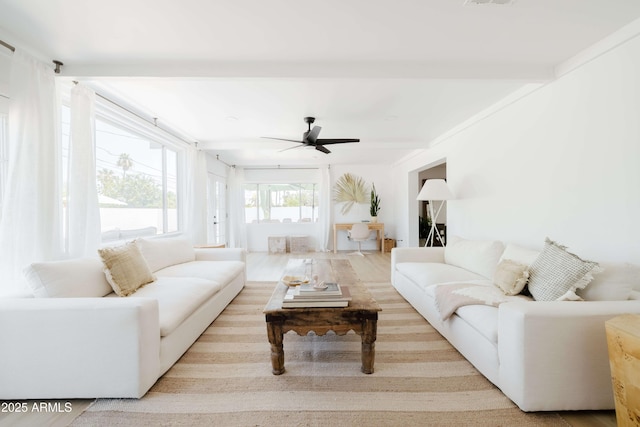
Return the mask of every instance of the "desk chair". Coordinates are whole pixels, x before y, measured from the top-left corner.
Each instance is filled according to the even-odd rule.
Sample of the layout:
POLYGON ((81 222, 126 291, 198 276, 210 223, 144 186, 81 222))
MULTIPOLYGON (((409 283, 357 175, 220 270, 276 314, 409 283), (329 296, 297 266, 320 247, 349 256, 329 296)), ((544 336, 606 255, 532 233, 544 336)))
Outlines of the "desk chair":
POLYGON ((368 240, 370 235, 370 231, 368 225, 364 223, 356 223, 352 225, 351 230, 348 230, 348 239, 358 242, 358 251, 348 254, 353 255, 364 256, 365 254, 361 252, 361 242, 368 240))

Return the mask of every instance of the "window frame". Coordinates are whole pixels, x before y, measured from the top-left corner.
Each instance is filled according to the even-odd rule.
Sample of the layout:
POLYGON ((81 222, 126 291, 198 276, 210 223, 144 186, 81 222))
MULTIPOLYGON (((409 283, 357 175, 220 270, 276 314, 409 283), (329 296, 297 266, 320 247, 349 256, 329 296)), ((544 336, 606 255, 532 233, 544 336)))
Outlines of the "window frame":
MULTIPOLYGON (((288 223, 280 219, 276 220, 272 218, 273 199, 272 186, 285 186, 298 187, 297 192, 298 202, 297 206, 288 206, 298 208, 298 216, 297 221, 290 221, 293 223, 315 223, 318 221, 319 209, 319 183, 311 181, 307 182, 248 182, 243 185, 243 197, 245 201, 245 224, 258 223, 258 224, 281 223, 288 223), (311 186, 312 195, 311 216, 310 221, 303 221, 303 215, 302 210, 306 205, 302 203, 303 199, 302 195, 304 191, 308 191, 304 186, 311 186), (249 219, 251 216, 246 215, 247 209, 246 196, 248 191, 255 192, 255 211, 256 209, 255 219, 249 219), (268 203, 269 218, 265 218, 261 210, 260 197, 262 192, 266 192, 268 203), (261 186, 268 187, 262 191, 261 186)), ((274 206, 277 207, 287 207, 285 206, 274 206)))
MULTIPOLYGON (((162 230, 158 230, 157 237, 164 237, 183 234, 185 227, 185 198, 187 193, 184 161, 185 163, 185 151, 191 145, 156 126, 130 111, 97 94, 95 105, 95 119, 145 140, 160 145, 162 149, 162 175, 161 179, 162 197, 162 230), (165 232, 169 227, 168 209, 169 211, 167 175, 170 168, 167 167, 167 149, 175 153, 176 195, 176 215, 175 230, 165 232)), ((119 241, 126 240, 136 236, 127 236, 127 238, 101 240, 101 245, 110 245, 119 241)), ((61 105, 69 109, 70 101, 68 97, 63 97, 61 105)), ((96 166, 96 180, 98 170, 96 166)), ((67 173, 66 169, 61 172, 67 173)))
MULTIPOLYGON (((163 229, 158 231, 157 236, 168 236, 180 234, 184 232, 185 205, 184 200, 186 193, 184 174, 184 162, 185 156, 184 152, 188 144, 173 137, 163 130, 158 128, 120 107, 108 101, 98 98, 96 102, 96 121, 101 121, 141 138, 160 145, 162 149, 162 174, 161 181, 162 195, 163 229), (174 151, 176 158, 176 208, 177 222, 175 231, 164 231, 169 229, 168 211, 167 158, 166 150, 174 151)), ((111 241, 102 241, 103 245, 111 241)))

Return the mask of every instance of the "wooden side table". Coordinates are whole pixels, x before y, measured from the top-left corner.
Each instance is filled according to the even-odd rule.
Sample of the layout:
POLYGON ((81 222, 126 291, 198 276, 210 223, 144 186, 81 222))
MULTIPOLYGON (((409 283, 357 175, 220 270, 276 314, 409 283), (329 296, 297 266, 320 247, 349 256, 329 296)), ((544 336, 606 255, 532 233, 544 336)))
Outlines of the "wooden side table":
POLYGON ((605 324, 612 380, 615 402, 616 417, 618 426, 640 426, 640 315, 625 314, 606 321, 605 324))
MULTIPOLYGON (((272 374, 279 375, 285 372, 283 339, 286 332, 293 331, 301 336, 305 336, 311 331, 315 332, 318 336, 322 336, 331 330, 341 337, 352 330, 361 337, 361 371, 366 374, 374 373, 375 349, 375 343, 377 336, 377 326, 378 312, 382 310, 363 283, 358 279, 348 260, 338 259, 317 259, 314 272, 318 274, 319 280, 336 281, 341 284, 348 285, 352 298, 347 307, 333 308, 308 307, 304 308, 282 308, 282 303, 288 287, 281 281, 277 284, 271 297, 264 310, 267 329, 267 337, 271 347, 272 374)), ((288 265, 287 272, 300 270, 292 267, 293 262, 300 260, 290 260, 288 265)))

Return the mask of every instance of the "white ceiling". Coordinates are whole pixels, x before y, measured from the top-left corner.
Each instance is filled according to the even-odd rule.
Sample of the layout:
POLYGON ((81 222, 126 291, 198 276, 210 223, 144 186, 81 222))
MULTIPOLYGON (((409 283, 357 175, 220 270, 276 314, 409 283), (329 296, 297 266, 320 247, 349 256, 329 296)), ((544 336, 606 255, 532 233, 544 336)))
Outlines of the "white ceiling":
POLYGON ((631 0, 518 0, 512 5, 464 5, 465 0, 241 0, 111 0, 102 2, 81 0, 0 0, 0 39, 65 63, 61 75, 90 83, 103 94, 150 117, 230 163, 244 165, 353 163, 388 164, 426 146, 436 137, 527 83, 542 83, 554 77, 555 67, 640 17, 640 1, 631 0), (265 136, 298 139, 306 128, 304 116, 317 116, 316 124, 323 127, 320 138, 361 138, 361 143, 332 146, 330 156, 306 148, 279 152, 293 144, 259 138, 265 136))

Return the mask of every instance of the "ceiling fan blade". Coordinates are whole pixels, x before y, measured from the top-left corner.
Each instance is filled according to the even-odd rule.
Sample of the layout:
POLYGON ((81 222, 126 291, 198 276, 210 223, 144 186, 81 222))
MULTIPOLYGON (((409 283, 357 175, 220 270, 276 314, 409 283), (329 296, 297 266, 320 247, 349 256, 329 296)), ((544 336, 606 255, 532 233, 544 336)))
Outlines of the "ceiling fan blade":
POLYGON ((303 141, 290 139, 279 138, 271 137, 262 137, 260 138, 266 139, 270 139, 284 141, 300 143, 304 143, 303 141))
POLYGON ((332 144, 349 143, 353 143, 360 142, 360 139, 352 139, 346 138, 348 139, 342 138, 344 139, 318 139, 316 140, 316 144, 323 145, 332 144))
POLYGON ((298 145, 287 148, 278 151, 281 152, 282 152, 298 148, 306 147, 307 145, 308 144, 304 144, 302 145, 298 145))
POLYGON ((305 142, 309 142, 310 144, 315 145, 317 140, 317 138, 321 130, 321 126, 314 126, 308 133, 305 139, 305 142))
POLYGON ((315 149, 324 153, 327 154, 332 153, 327 148, 322 145, 315 145, 315 149))

